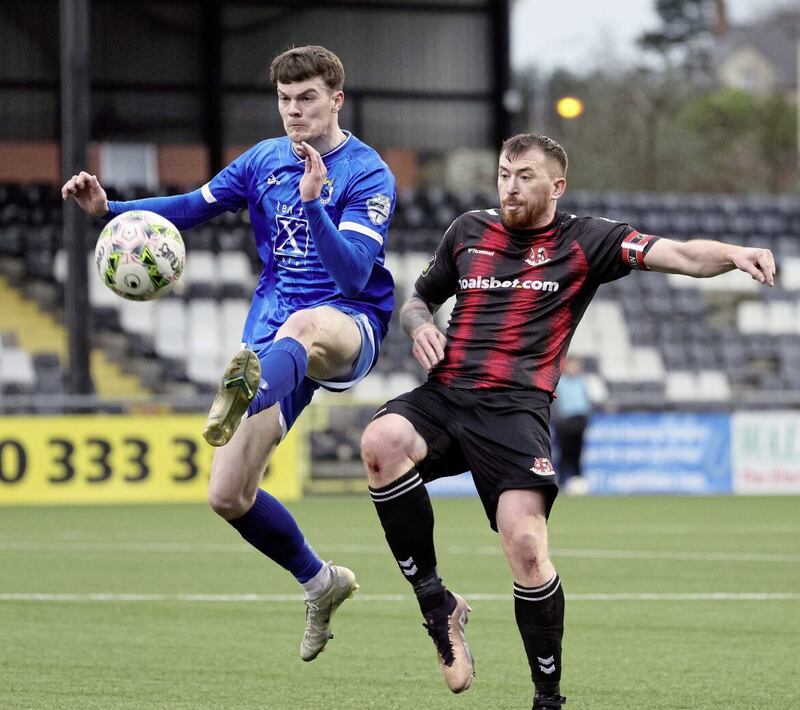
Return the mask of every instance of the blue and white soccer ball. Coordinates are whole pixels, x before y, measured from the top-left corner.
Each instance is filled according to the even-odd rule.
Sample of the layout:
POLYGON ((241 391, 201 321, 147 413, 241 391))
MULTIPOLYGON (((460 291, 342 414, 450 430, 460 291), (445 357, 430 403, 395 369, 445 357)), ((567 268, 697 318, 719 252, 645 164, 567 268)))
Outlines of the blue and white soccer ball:
POLYGON ((122 213, 110 221, 103 229, 96 244, 95 261, 99 276, 108 287, 118 295, 129 300, 145 301, 160 297, 172 289, 182 274, 185 263, 185 247, 179 230, 167 219, 152 212, 139 210, 122 213))

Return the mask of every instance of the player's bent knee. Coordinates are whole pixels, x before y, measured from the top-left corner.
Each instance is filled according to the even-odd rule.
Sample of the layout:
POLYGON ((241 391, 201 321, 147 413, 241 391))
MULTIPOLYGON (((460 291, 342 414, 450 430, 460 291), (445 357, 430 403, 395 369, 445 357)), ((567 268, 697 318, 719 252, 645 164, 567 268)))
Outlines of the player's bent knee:
POLYGON ((278 335, 292 337, 301 341, 307 340, 314 332, 317 326, 316 325, 315 315, 309 310, 301 310, 292 313, 278 331, 278 335))
POLYGON ((366 468, 371 485, 378 486, 386 485, 403 473, 409 468, 410 462, 414 460, 412 449, 412 442, 408 432, 396 422, 392 422, 393 415, 387 415, 372 422, 364 431, 361 441, 361 456, 366 468))
POLYGON ((233 520, 242 516, 251 508, 254 502, 242 493, 211 488, 208 493, 208 502, 213 511, 226 520, 233 520))

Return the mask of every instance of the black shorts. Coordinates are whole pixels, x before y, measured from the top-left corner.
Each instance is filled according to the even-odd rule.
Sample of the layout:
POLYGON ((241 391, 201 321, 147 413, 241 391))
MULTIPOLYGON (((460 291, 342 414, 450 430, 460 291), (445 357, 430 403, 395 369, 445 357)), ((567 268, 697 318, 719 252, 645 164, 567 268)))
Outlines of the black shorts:
POLYGON ((428 456, 415 467, 425 482, 470 471, 492 528, 497 531, 496 510, 500 494, 506 490, 540 488, 546 500, 546 514, 549 514, 558 491, 555 473, 551 463, 549 420, 551 395, 541 390, 475 390, 455 389, 430 381, 415 389, 390 401, 378 410, 376 418, 388 413, 400 414, 411 423, 428 445, 428 456))

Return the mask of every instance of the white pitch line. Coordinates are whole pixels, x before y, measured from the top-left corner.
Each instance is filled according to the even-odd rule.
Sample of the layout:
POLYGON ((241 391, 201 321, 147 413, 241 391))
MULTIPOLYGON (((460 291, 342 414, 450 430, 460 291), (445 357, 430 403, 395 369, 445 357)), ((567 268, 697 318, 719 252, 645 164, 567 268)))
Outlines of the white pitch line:
POLYGON ((720 561, 773 562, 800 562, 800 554, 788 553, 754 552, 701 552, 655 551, 619 550, 557 548, 552 551, 554 557, 592 558, 607 559, 665 560, 682 561, 720 561))
MULTIPOLYGON (((122 593, 0 593, 0 602, 132 602, 245 603, 300 603, 304 597, 294 594, 144 594, 122 593)), ((605 593, 566 594, 566 600, 576 602, 678 601, 685 602, 706 601, 800 601, 800 592, 751 593, 709 592, 705 593, 605 593)), ((407 594, 358 594, 352 600, 362 602, 412 602, 414 597, 407 594)), ((508 602, 512 600, 512 594, 464 593, 464 597, 471 601, 508 602)))
MULTIPOLYGON (((252 553, 252 548, 243 542, 223 543, 139 542, 58 542, 0 541, 0 551, 23 552, 52 552, 75 553, 95 552, 202 553, 252 553)), ((554 558, 564 557, 584 559, 612 559, 723 562, 795 563, 800 561, 800 553, 750 552, 710 552, 642 550, 618 550, 583 548, 555 548, 550 552, 554 558)), ((388 549, 385 545, 340 544, 318 546, 325 554, 389 554, 388 549)), ((449 546, 442 549, 445 555, 500 556, 502 551, 499 546, 449 546)))

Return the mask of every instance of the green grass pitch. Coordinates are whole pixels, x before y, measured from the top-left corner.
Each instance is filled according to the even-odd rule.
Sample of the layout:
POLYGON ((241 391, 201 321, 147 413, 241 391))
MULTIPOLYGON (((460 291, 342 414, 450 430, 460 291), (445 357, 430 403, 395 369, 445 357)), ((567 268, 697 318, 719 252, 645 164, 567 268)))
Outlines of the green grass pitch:
MULTIPOLYGON (((145 708, 323 709, 528 709, 532 700, 529 673, 513 617, 510 575, 477 499, 435 499, 440 571, 448 585, 466 597, 474 610, 467 629, 479 675, 468 693, 455 697, 446 690, 410 590, 390 556, 367 496, 312 498, 290 506, 320 554, 355 569, 362 589, 334 618, 335 637, 318 660, 306 665, 297 656, 305 615, 297 587, 289 575, 260 557, 206 507, 192 505, 158 506, 0 508, 0 709, 145 708)), ((561 498, 551 518, 551 547, 568 595, 562 688, 570 709, 784 709, 800 707, 800 501, 796 498, 561 498)))

